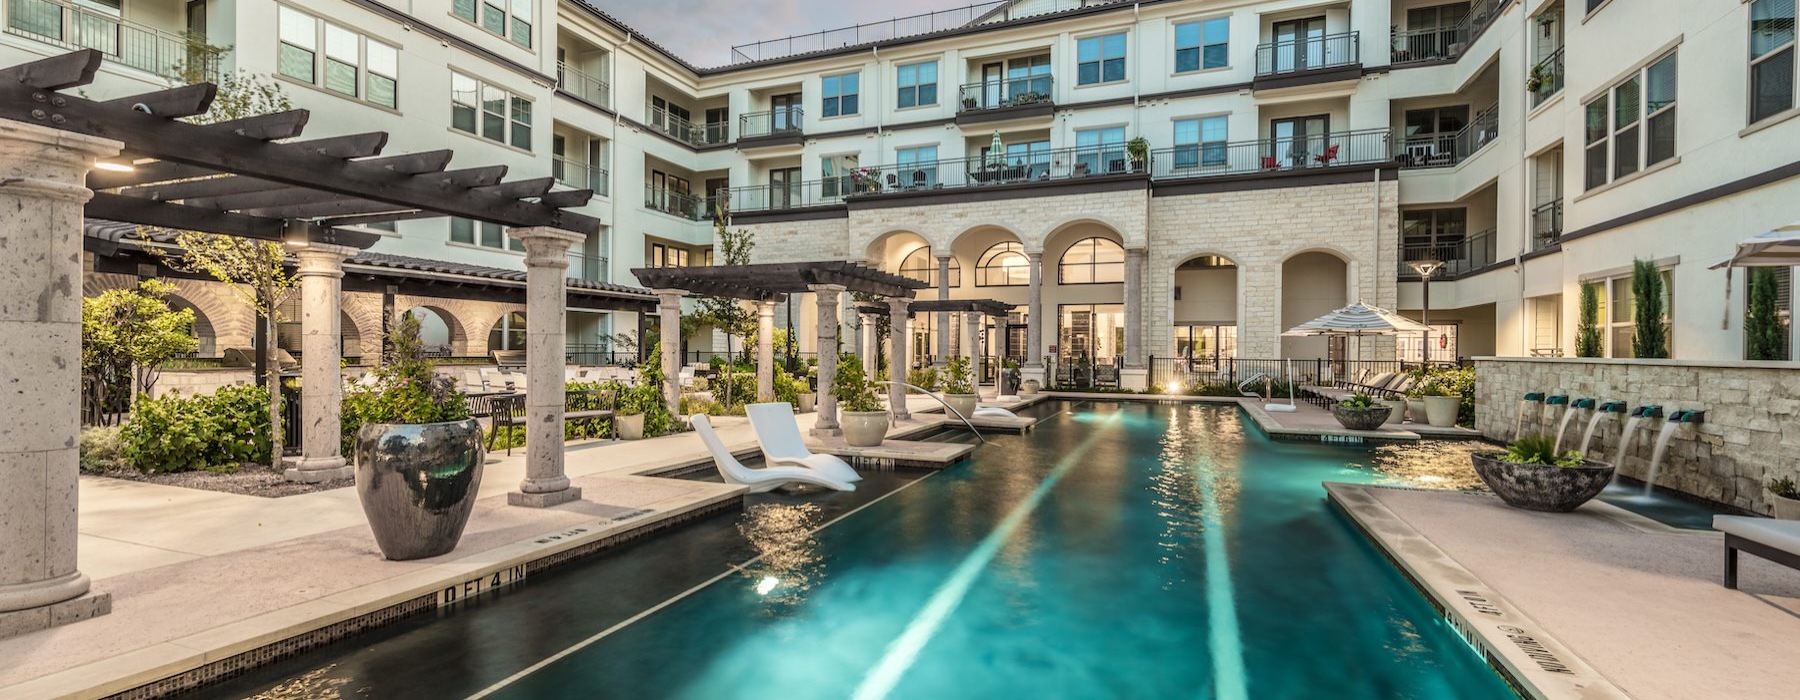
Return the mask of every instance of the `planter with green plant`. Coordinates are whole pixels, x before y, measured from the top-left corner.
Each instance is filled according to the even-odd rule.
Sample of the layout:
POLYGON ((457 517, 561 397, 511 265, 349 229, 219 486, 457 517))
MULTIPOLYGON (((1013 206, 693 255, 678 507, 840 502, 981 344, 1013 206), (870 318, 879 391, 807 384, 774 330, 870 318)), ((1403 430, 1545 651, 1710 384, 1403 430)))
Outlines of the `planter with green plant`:
POLYGON ((837 401, 840 412, 839 422, 846 444, 857 447, 878 447, 884 440, 888 424, 888 415, 877 399, 859 358, 851 353, 845 353, 840 356, 836 375, 832 385, 832 392, 837 401))
POLYGON ((971 381, 971 368, 969 358, 959 356, 951 358, 947 364, 945 379, 942 386, 945 401, 960 417, 965 418, 972 416, 979 400, 971 381))
POLYGON ((1414 423, 1427 423, 1427 416, 1424 399, 1424 388, 1427 372, 1422 369, 1416 369, 1411 372, 1414 378, 1412 383, 1405 393, 1406 418, 1414 423))
POLYGON ((1777 518, 1785 520, 1800 520, 1800 485, 1791 477, 1782 477, 1769 481, 1766 487, 1771 496, 1773 515, 1777 518))
POLYGON ((1598 495, 1614 477, 1614 466, 1584 459, 1581 453, 1571 450, 1557 454, 1554 437, 1539 434, 1523 436, 1515 440, 1502 452, 1475 453, 1471 455, 1475 470, 1484 483, 1507 504, 1523 509, 1547 512, 1569 512, 1598 495))
POLYGON ((1458 393, 1441 377, 1436 374, 1429 374, 1421 385, 1420 390, 1426 421, 1432 427, 1451 427, 1456 426, 1462 403, 1462 396, 1458 393))
POLYGON ((1359 393, 1332 406, 1332 414, 1345 429, 1368 431, 1378 430, 1389 417, 1393 409, 1389 406, 1378 403, 1371 395, 1359 393))
POLYGON ((356 425, 354 448, 356 490, 380 550, 388 560, 409 560, 438 556, 455 549, 472 510, 485 464, 481 425, 469 417, 469 410, 453 379, 435 374, 421 347, 418 317, 404 314, 390 339, 390 351, 373 386, 353 388, 344 397, 343 421, 346 426, 356 425))
POLYGON ((1132 172, 1139 172, 1143 171, 1148 160, 1150 147, 1148 140, 1141 136, 1132 139, 1125 144, 1126 152, 1131 162, 1132 172))

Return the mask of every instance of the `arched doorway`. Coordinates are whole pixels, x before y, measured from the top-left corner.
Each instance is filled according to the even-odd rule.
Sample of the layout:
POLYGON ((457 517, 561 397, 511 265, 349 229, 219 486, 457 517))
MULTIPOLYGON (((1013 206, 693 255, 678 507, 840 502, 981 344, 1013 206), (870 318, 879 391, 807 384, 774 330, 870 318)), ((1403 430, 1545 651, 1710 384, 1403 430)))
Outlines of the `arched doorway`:
POLYGON ((1239 269, 1233 260, 1223 256, 1206 254, 1192 257, 1177 265, 1173 277, 1172 300, 1172 351, 1188 372, 1215 372, 1237 357, 1239 330, 1239 269))
MULTIPOLYGON (((1281 331, 1311 320, 1349 304, 1347 296, 1349 270, 1347 262, 1335 254, 1319 251, 1310 251, 1294 255, 1283 261, 1281 284, 1281 331)), ((1283 358, 1327 358, 1341 361, 1344 357, 1344 345, 1342 337, 1281 337, 1281 354, 1283 358)))
POLYGON ((194 318, 190 333, 198 340, 198 347, 192 356, 202 358, 218 357, 217 338, 212 321, 204 312, 191 302, 184 298, 175 294, 167 294, 163 300, 174 310, 186 309, 192 311, 194 318))
POLYGON ((465 336, 456 318, 448 312, 437 307, 421 305, 410 308, 405 313, 419 320, 420 326, 421 345, 426 355, 433 357, 448 357, 454 355, 464 344, 465 336))
POLYGON ((522 311, 513 311, 502 315, 490 329, 487 346, 489 351, 502 350, 526 350, 526 314, 522 311))

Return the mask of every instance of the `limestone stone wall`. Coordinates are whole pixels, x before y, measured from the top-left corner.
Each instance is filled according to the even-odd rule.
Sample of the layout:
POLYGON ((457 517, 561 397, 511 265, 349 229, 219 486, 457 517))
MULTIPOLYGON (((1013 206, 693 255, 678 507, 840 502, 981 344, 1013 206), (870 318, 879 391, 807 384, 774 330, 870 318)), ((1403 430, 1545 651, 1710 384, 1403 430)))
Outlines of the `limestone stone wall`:
MULTIPOLYGON (((1662 405, 1667 413, 1689 408, 1707 411, 1704 423, 1677 429, 1655 480, 1659 487, 1675 489, 1732 506, 1762 513, 1771 512, 1764 485, 1771 478, 1800 475, 1800 368, 1790 363, 1665 361, 1610 359, 1528 358, 1477 358, 1477 429, 1493 440, 1511 439, 1525 393, 1539 391, 1579 398, 1626 401, 1630 406, 1662 405)), ((1619 463, 1622 474, 1645 480, 1654 441, 1664 421, 1643 420, 1629 453, 1618 461, 1618 448, 1624 421, 1604 420, 1597 431, 1598 459, 1619 463)), ((1559 414, 1547 410, 1525 425, 1524 432, 1554 433, 1559 414)), ((1587 417, 1584 413, 1571 422, 1565 444, 1579 441, 1587 417)))
POLYGON ((753 235, 752 261, 756 263, 800 262, 808 261, 862 259, 862 248, 856 248, 853 254, 848 245, 848 229, 847 218, 796 221, 781 221, 743 225, 733 224, 731 228, 750 231, 753 235))

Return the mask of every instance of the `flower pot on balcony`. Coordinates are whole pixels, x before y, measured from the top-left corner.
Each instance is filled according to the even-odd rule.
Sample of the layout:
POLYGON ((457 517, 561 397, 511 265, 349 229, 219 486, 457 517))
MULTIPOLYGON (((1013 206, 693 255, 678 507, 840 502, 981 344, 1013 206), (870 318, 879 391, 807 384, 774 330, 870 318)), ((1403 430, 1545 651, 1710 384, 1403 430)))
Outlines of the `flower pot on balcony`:
POLYGON ((472 420, 421 424, 365 424, 359 429, 355 443, 357 494, 383 557, 398 561, 434 557, 454 550, 471 514, 485 463, 481 425, 472 420))
POLYGON ((1582 466, 1568 467, 1552 465, 1507 462, 1500 458, 1506 453, 1495 452, 1471 454, 1475 470, 1484 483, 1507 504, 1523 509, 1546 512, 1570 512, 1599 494, 1613 478, 1614 466, 1587 460, 1582 466))
POLYGON ((855 447, 874 447, 882 444, 888 427, 888 414, 884 412, 854 412, 846 411, 841 414, 839 422, 847 445, 855 447))
POLYGON ((1460 411, 1462 400, 1461 396, 1427 396, 1423 398, 1427 422, 1434 427, 1451 427, 1455 425, 1460 411))

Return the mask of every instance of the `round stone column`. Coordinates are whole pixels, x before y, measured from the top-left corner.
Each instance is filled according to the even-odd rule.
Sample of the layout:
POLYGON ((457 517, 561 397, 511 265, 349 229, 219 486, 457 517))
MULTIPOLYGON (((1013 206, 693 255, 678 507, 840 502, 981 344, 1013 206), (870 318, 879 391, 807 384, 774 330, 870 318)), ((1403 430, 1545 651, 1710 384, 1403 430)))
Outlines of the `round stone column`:
POLYGON ((890 411, 897 421, 910 418, 906 400, 907 389, 904 385, 908 367, 908 353, 911 337, 909 306, 912 300, 904 297, 893 297, 888 300, 890 312, 889 357, 890 411))
POLYGON ((756 372, 757 402, 775 402, 773 338, 775 301, 770 300, 756 301, 756 309, 758 324, 757 359, 756 372))
POLYGON ((549 507, 580 499, 581 489, 571 486, 565 470, 563 413, 565 408, 564 374, 566 343, 566 272, 569 265, 568 250, 586 237, 579 233, 548 227, 508 228, 507 235, 526 246, 527 296, 527 375, 526 478, 521 482, 519 491, 508 493, 508 504, 529 507, 549 507))
POLYGON ((314 243, 308 243, 295 251, 298 263, 296 275, 300 281, 302 337, 301 443, 302 455, 284 474, 289 481, 316 483, 353 477, 353 471, 341 453, 341 407, 343 388, 341 369, 341 296, 342 262, 358 250, 352 247, 314 243))
POLYGON ((110 596, 90 592, 90 579, 77 570, 78 437, 80 429, 83 204, 93 196, 83 183, 95 161, 121 152, 117 142, 9 120, 0 120, 0 261, 0 393, 0 509, 0 638, 100 615, 110 611, 110 596))
POLYGON ((679 416, 681 390, 679 374, 681 367, 681 338, 680 329, 682 309, 682 299, 688 295, 688 291, 669 289, 655 289, 654 293, 659 297, 660 349, 664 378, 662 393, 671 415, 679 416))
POLYGON ((843 285, 818 284, 809 286, 817 297, 818 323, 818 384, 817 419, 811 433, 821 436, 835 436, 841 434, 837 412, 837 400, 832 391, 839 362, 839 297, 846 289, 843 285))
MULTIPOLYGON (((937 317, 936 342, 936 356, 933 360, 933 366, 941 371, 946 367, 951 351, 951 314, 947 312, 938 312, 937 317)), ((937 258, 938 265, 937 288, 939 301, 946 301, 950 298, 949 266, 952 256, 940 254, 937 258)))

